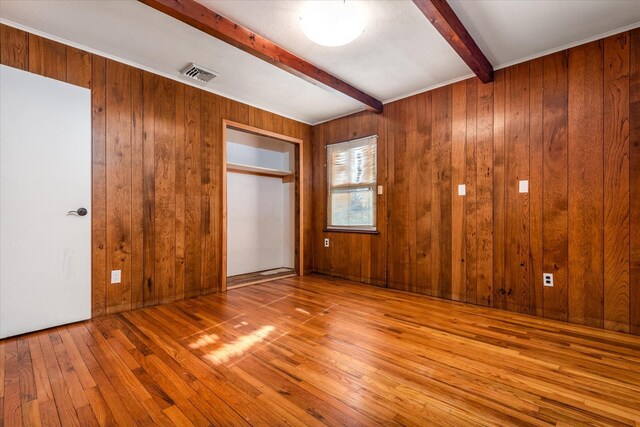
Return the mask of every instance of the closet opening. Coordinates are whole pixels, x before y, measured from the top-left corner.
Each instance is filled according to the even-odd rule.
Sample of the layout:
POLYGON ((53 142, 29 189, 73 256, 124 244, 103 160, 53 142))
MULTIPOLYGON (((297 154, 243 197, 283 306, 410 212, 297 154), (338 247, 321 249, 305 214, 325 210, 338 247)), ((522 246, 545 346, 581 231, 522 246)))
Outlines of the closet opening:
POLYGON ((223 120, 223 160, 226 167, 223 174, 223 188, 222 289, 226 290, 302 274, 302 225, 300 219, 302 215, 302 140, 242 124, 223 120))

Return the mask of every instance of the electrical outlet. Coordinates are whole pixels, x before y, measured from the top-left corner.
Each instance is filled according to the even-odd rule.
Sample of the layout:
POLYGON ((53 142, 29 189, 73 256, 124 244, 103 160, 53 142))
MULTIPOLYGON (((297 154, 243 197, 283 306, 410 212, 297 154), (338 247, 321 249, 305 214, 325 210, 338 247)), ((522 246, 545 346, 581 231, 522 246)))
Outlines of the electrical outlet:
POLYGON ((466 194, 466 185, 464 184, 459 184, 458 187, 458 195, 461 196, 465 196, 466 194))
POLYGON ((112 270, 111 273, 111 284, 117 284, 121 283, 121 270, 112 270))
POLYGON ((329 247, 330 245, 330 243, 329 238, 325 238, 324 241, 324 247, 329 247))
POLYGON ((380 184, 377 188, 377 194, 379 195, 383 195, 383 186, 381 185, 380 184))
POLYGON ((551 273, 543 273, 543 286, 546 287, 553 287, 554 285, 554 281, 553 274, 551 273))
POLYGON ((520 181, 519 182, 519 193, 528 193, 529 191, 529 184, 528 180, 522 180, 520 181))

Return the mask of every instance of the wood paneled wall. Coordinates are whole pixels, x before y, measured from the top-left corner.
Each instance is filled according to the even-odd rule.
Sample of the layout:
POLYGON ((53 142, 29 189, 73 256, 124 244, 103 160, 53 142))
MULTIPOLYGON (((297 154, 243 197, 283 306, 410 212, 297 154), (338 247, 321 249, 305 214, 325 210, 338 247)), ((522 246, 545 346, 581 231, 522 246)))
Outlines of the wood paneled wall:
POLYGON ((326 144, 344 141, 371 135, 378 135, 377 145, 378 149, 378 182, 384 182, 387 168, 386 164, 387 146, 382 116, 372 112, 364 112, 359 114, 343 118, 318 126, 313 127, 312 143, 314 164, 313 179, 313 219, 314 242, 312 250, 315 271, 334 275, 352 280, 384 286, 386 282, 386 268, 387 258, 386 247, 387 211, 386 206, 387 194, 377 196, 376 222, 379 234, 364 233, 324 232, 327 222, 327 212, 326 205, 327 195, 326 172, 326 144), (324 248, 323 237, 330 237, 331 241, 329 248, 324 248))
POLYGON ((92 89, 93 116, 92 259, 93 316, 156 304, 219 291, 221 268, 222 175, 225 171, 222 159, 222 123, 226 119, 302 139, 305 145, 305 204, 305 238, 306 248, 305 270, 311 270, 311 155, 309 126, 220 96, 31 34, 0 24, 0 63, 92 89), (122 269, 122 284, 110 285, 110 270, 122 269))
POLYGON ((640 335, 640 28, 497 71, 494 83, 482 84, 475 78, 387 104, 383 115, 360 113, 313 127, 315 216, 313 268, 317 272, 419 293, 640 335), (373 133, 379 133, 379 184, 385 186, 385 195, 378 197, 379 235, 326 232, 326 182, 324 145, 373 133), (554 273, 555 287, 543 287, 542 273, 554 273), (529 193, 519 193, 519 180, 529 180, 529 193), (458 196, 458 184, 466 184, 466 197, 458 196), (331 238, 331 248, 323 248, 323 238, 331 238))

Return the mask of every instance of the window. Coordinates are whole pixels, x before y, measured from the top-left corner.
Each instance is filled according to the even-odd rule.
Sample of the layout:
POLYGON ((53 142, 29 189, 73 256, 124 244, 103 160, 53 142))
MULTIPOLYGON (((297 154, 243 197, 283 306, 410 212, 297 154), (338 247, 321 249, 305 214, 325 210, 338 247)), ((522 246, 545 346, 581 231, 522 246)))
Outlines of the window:
POLYGON ((364 231, 376 231, 376 191, 377 169, 377 135, 327 146, 328 215, 328 228, 364 231))

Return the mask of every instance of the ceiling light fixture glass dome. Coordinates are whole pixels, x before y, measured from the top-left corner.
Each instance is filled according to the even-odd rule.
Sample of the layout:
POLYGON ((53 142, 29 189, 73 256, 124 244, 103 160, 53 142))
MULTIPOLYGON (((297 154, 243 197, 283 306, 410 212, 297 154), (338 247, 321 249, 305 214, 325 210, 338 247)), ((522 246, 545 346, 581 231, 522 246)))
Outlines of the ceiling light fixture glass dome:
POLYGON ((353 41, 362 34, 366 26, 365 14, 361 3, 357 1, 337 0, 308 0, 303 3, 300 18, 300 25, 307 38, 320 45, 332 47, 343 46, 353 41))

